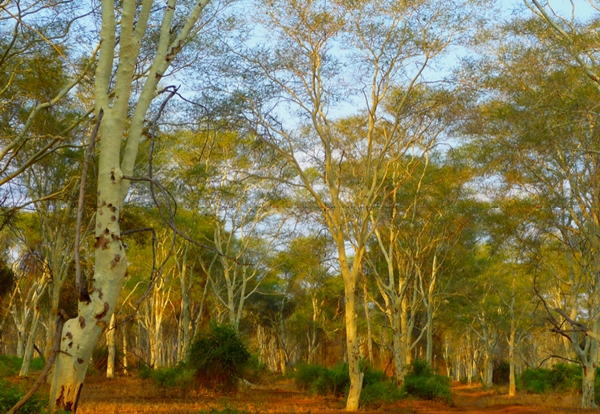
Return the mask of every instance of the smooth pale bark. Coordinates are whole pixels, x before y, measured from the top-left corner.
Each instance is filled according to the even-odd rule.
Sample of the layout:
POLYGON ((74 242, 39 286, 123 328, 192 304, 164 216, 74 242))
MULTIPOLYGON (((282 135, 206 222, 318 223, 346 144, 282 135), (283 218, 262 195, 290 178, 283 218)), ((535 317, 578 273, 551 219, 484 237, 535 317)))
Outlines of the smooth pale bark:
POLYGON ((123 355, 122 357, 124 374, 127 375, 128 373, 128 350, 127 352, 128 347, 127 340, 126 323, 124 321, 121 325, 122 331, 122 335, 123 347, 122 351, 123 355))
POLYGON ((106 376, 109 380, 114 378, 115 359, 116 350, 115 337, 116 321, 115 323, 116 316, 114 312, 111 317, 109 327, 106 333, 106 339, 108 351, 107 368, 106 376))
POLYGON ((179 319, 179 324, 177 346, 177 362, 184 361, 191 340, 190 335, 191 326, 190 315, 190 307, 189 288, 191 290, 193 269, 189 269, 189 284, 188 281, 188 277, 187 254, 190 246, 186 244, 181 262, 177 262, 181 287, 181 315, 179 319))
POLYGON ((28 322, 30 310, 26 309, 19 313, 18 307, 13 303, 10 313, 12 314, 14 322, 17 332, 17 341, 16 356, 20 358, 23 357, 26 332, 26 327, 28 322))
POLYGON ((30 365, 34 350, 34 344, 36 336, 39 323, 40 313, 37 305, 34 309, 30 332, 28 336, 27 343, 25 347, 22 365, 19 374, 20 377, 27 377, 29 374, 30 365))
POLYGON ((427 317, 426 328, 426 346, 425 359, 432 367, 433 359, 433 337, 434 297, 438 273, 437 258, 437 252, 434 256, 431 274, 431 278, 428 284, 423 279, 423 277, 420 278, 420 290, 423 296, 423 300, 425 307, 427 317))
POLYGON ((146 77, 136 81, 142 85, 130 119, 130 99, 133 87, 132 82, 139 61, 138 57, 150 14, 155 7, 152 0, 133 1, 125 0, 122 5, 118 31, 115 0, 101 0, 101 19, 102 17, 100 56, 97 64, 94 87, 96 116, 103 110, 104 114, 100 127, 97 185, 97 205, 95 227, 95 269, 90 284, 89 298, 80 298, 77 316, 67 321, 62 330, 60 349, 55 365, 50 396, 51 409, 76 410, 91 354, 98 340, 108 325, 120 296, 127 265, 127 255, 121 239, 119 220, 122 212, 124 199, 129 189, 129 180, 123 178, 133 174, 135 162, 147 112, 156 94, 158 83, 194 28, 208 0, 198 1, 185 19, 182 26, 175 25, 173 19, 177 4, 176 0, 170 0, 162 10, 163 14, 155 55, 146 77), (121 148, 125 137, 125 148, 121 148))
POLYGON ((595 391, 594 387, 596 375, 597 362, 588 362, 582 365, 583 370, 582 385, 582 400, 581 404, 582 408, 597 408, 595 401, 595 391))
POLYGON ((363 303, 365 315, 365 319, 367 324, 367 339, 366 337, 367 345, 367 354, 369 363, 372 367, 374 363, 373 347, 372 338, 372 333, 370 313, 368 297, 368 292, 367 287, 366 278, 363 277, 363 303))
POLYGON ((317 296, 317 292, 313 292, 311 296, 312 310, 312 321, 310 329, 307 332, 308 354, 307 360, 310 365, 316 363, 316 352, 318 348, 317 339, 317 327, 319 322, 320 314, 320 309, 317 296))

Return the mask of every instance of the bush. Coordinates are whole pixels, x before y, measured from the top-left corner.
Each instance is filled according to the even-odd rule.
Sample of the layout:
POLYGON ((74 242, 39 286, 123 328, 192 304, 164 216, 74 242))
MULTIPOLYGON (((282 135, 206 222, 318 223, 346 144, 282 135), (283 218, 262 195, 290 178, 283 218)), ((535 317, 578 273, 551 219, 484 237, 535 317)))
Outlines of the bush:
POLYGON ((326 367, 316 364, 300 364, 296 367, 296 371, 294 380, 296 385, 300 390, 307 391, 311 390, 312 386, 316 383, 319 378, 325 375, 325 371, 327 371, 326 367))
POLYGON ((401 399, 405 397, 401 390, 393 383, 387 379, 380 382, 375 382, 367 384, 364 384, 360 396, 360 406, 363 407, 378 408, 383 403, 390 403, 401 399))
POLYGON ((405 380, 401 390, 402 394, 409 395, 417 398, 429 400, 440 400, 448 403, 452 403, 451 396, 451 379, 442 375, 435 375, 427 362, 419 360, 415 360, 411 366, 405 380))
POLYGON ((550 391, 556 391, 563 392, 571 390, 577 390, 581 388, 581 367, 574 364, 557 364, 550 369, 543 368, 525 369, 517 379, 517 385, 519 389, 529 393, 540 394, 550 391))
POLYGON ((22 363, 22 358, 10 355, 0 355, 0 377, 5 377, 14 376, 18 374, 20 370, 22 363))
POLYGON ((251 357, 235 328, 229 325, 211 324, 209 330, 201 333, 196 337, 190 348, 188 359, 189 367, 194 370, 196 379, 201 387, 217 391, 237 391, 239 380, 251 357))
POLYGON ((251 383, 255 383, 260 382, 263 376, 267 373, 268 369, 267 365, 265 363, 261 363, 257 355, 251 355, 249 360, 245 367, 243 374, 243 378, 251 383))
MULTIPOLYGON (((0 379, 0 412, 4 413, 11 409, 17 402, 19 402, 26 392, 22 392, 16 387, 7 382, 0 379)), ((47 413, 46 407, 47 401, 36 395, 33 395, 19 411, 20 414, 38 414, 47 413)))
POLYGON ((168 367, 153 369, 147 365, 141 365, 139 369, 139 374, 140 378, 144 379, 151 378, 155 384, 165 390, 168 388, 178 387, 182 389, 187 389, 193 385, 195 372, 187 367, 185 364, 179 364, 175 367, 168 367))
MULTIPOLYGON (((348 365, 344 363, 340 363, 330 369, 320 365, 302 364, 296 367, 295 384, 299 389, 322 395, 334 395, 338 397, 346 395, 349 389, 350 381, 348 365)), ((398 388, 387 377, 383 371, 371 369, 363 364, 364 377, 363 378, 363 387, 360 397, 360 406, 376 406, 383 402, 388 402, 395 401, 402 398, 402 394, 398 388)))
POLYGON ((295 379, 296 385, 299 389, 322 395, 331 395, 340 396, 344 395, 348 388, 350 383, 349 373, 347 364, 338 364, 331 369, 318 365, 301 364, 297 368, 295 379))

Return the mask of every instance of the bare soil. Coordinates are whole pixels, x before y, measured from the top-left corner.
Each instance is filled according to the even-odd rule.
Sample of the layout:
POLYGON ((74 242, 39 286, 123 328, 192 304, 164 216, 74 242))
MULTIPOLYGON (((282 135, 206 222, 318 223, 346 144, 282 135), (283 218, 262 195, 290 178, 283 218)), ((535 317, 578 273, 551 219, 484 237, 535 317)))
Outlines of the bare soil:
MULTIPOLYGON (((86 379, 77 413, 86 414, 129 413, 151 414, 182 413, 217 412, 230 408, 232 412, 253 414, 266 413, 297 413, 316 414, 345 412, 343 401, 335 398, 310 395, 296 390, 291 380, 275 380, 268 384, 252 387, 231 395, 212 395, 192 389, 179 389, 175 388, 163 389, 154 385, 151 380, 134 377, 120 377, 110 381, 99 376, 91 376, 86 379)), ((559 413, 587 413, 592 411, 578 408, 580 395, 562 395, 548 394, 541 396, 522 393, 512 398, 507 397, 507 389, 501 387, 490 390, 484 390, 480 387, 455 384, 453 388, 453 405, 427 401, 403 400, 396 403, 362 409, 361 413, 425 413, 436 414, 459 413, 494 413, 513 414, 536 413, 552 414, 559 413)))

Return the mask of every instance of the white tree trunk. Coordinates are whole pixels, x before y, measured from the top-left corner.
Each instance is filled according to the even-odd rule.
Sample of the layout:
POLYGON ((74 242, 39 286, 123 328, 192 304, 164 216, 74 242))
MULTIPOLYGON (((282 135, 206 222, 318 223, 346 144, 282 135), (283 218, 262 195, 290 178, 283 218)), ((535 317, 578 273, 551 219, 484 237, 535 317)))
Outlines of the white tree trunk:
POLYGON ((106 333, 106 339, 108 351, 107 368, 106 376, 109 380, 114 378, 115 360, 116 349, 115 348, 115 328, 116 330, 115 313, 111 317, 109 327, 106 333))
POLYGON ((122 326, 122 330, 123 350, 123 358, 122 356, 123 364, 124 374, 128 376, 128 364, 127 339, 126 324, 124 321, 121 326, 122 326))
POLYGON ((27 377, 29 374, 30 364, 33 356, 34 348, 34 344, 39 323, 40 314, 38 306, 35 306, 34 311, 30 332, 28 336, 27 342, 24 353, 23 360, 19 375, 21 377, 27 377))
POLYGON ((582 403, 581 401, 582 408, 597 408, 595 401, 595 394, 594 385, 595 381, 597 364, 595 363, 591 363, 583 364, 582 393, 582 403))

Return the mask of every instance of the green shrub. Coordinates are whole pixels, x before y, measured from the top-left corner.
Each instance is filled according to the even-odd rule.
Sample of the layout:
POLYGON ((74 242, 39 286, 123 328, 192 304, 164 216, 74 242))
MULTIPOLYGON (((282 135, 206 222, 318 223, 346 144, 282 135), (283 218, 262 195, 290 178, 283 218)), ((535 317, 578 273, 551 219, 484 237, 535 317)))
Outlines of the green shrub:
POLYGON ((152 369, 149 365, 144 364, 140 364, 139 368, 138 369, 138 373, 139 377, 143 379, 147 379, 152 377, 153 370, 152 369))
POLYGON ((409 395, 417 398, 429 400, 440 400, 448 403, 452 403, 451 396, 451 379, 442 375, 435 375, 427 362, 419 360, 415 360, 412 364, 407 375, 405 376, 405 380, 401 390, 402 394, 409 395))
POLYGON ((401 399, 405 397, 401 390, 397 386, 397 385, 388 380, 384 380, 379 382, 373 382, 368 384, 364 384, 360 396, 360 407, 378 408, 382 403, 390 403, 401 399))
POLYGON ((324 375, 327 368, 321 365, 315 364, 299 364, 296 369, 294 380, 297 387, 301 390, 306 391, 311 390, 312 386, 316 383, 318 379, 324 375))
POLYGON ((23 359, 15 356, 9 355, 0 355, 0 377, 5 377, 14 376, 18 374, 20 370, 22 363, 23 359))
POLYGON ((191 369, 187 368, 186 364, 179 364, 175 367, 168 367, 153 369, 147 365, 141 365, 139 369, 139 377, 143 379, 151 378, 155 384, 164 389, 176 387, 183 389, 187 389, 193 386, 194 383, 195 371, 191 369))
MULTIPOLYGON (((301 364, 296 367, 295 384, 299 389, 322 395, 333 395, 339 397, 346 395, 349 389, 350 383, 348 364, 344 363, 340 363, 330 369, 320 365, 301 364)), ((364 372, 363 381, 363 387, 360 397, 360 406, 377 406, 381 403, 395 401, 402 398, 402 392, 387 377, 383 371, 379 370, 374 370, 363 364, 362 368, 364 372)))
POLYGON ((350 384, 349 372, 347 364, 341 363, 330 369, 320 365, 316 365, 302 364, 297 367, 295 382, 298 388, 312 392, 321 395, 330 395, 341 396, 345 394, 350 384))
POLYGON ((389 379, 383 370, 377 369, 372 369, 369 367, 365 367, 364 371, 363 384, 363 388, 369 385, 379 383, 383 383, 389 381, 389 379))
MULTIPOLYGON (((0 379, 0 412, 3 413, 7 412, 18 402, 19 402, 26 392, 22 392, 16 387, 7 382, 0 379)), ((38 414, 47 413, 46 407, 47 403, 46 399, 44 399, 34 394, 19 411, 20 414, 38 414)))
POLYGON ((36 358, 32 358, 30 365, 30 369, 36 371, 40 371, 44 368, 45 364, 41 357, 37 357, 36 358))
POLYGON ((332 394, 336 396, 341 396, 347 393, 350 385, 350 381, 349 368, 347 363, 337 363, 332 369, 328 370, 327 374, 324 378, 326 379, 325 386, 323 390, 322 395, 332 394))
POLYGON ((243 374, 243 378, 252 383, 256 383, 260 382, 263 376, 267 373, 268 369, 267 365, 265 363, 261 363, 257 355, 251 355, 249 360, 245 367, 243 374))
POLYGON ((545 368, 525 369, 517 379, 517 385, 519 389, 529 393, 540 394, 550 391, 556 391, 563 392, 573 390, 577 390, 581 388, 581 367, 574 364, 557 364, 550 369, 545 368))
POLYGON ((235 328, 229 325, 211 324, 209 330, 201 333, 196 337, 190 348, 188 359, 189 367, 196 371, 196 379, 201 386, 208 389, 223 391, 233 391, 237 389, 239 380, 251 357, 235 328))

